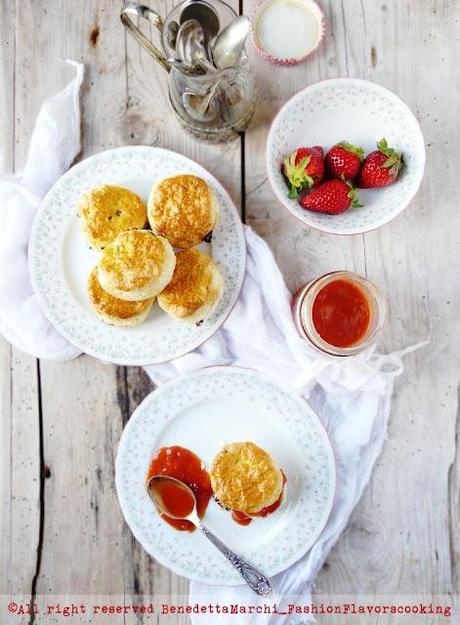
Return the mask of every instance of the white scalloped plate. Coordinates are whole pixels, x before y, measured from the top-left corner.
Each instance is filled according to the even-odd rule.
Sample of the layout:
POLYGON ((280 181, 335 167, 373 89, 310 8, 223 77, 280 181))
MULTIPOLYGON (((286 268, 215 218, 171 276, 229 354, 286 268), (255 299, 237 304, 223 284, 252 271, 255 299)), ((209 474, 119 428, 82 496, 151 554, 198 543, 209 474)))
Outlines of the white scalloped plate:
POLYGON ((53 326, 74 345, 83 351, 102 360, 128 365, 143 365, 167 361, 189 352, 201 344, 215 332, 228 316, 240 292, 245 269, 246 251, 241 221, 233 202, 218 181, 197 163, 179 154, 155 147, 134 146, 114 149, 94 155, 73 167, 57 181, 44 199, 34 221, 29 248, 29 263, 32 283, 40 305, 53 326), (216 194, 220 208, 220 220, 213 232, 212 244, 199 246, 214 258, 224 276, 225 282, 224 294, 214 314, 199 327, 172 319, 154 303, 148 318, 143 324, 130 328, 120 328, 103 323, 91 308, 86 292, 87 277, 98 259, 98 253, 89 249, 82 234, 80 224, 75 214, 75 207, 83 190, 106 183, 126 186, 147 200, 152 184, 162 178, 179 173, 193 173, 206 179, 216 194))
POLYGON ((409 108, 399 97, 379 84, 355 78, 338 78, 315 83, 293 96, 281 109, 272 123, 268 137, 266 154, 268 177, 278 199, 292 214, 305 224, 327 233, 345 235, 364 233, 383 226, 402 212, 414 197, 421 183, 425 166, 425 152, 424 139, 417 120, 409 108), (305 210, 294 200, 288 198, 288 191, 281 169, 283 158, 300 146, 322 145, 325 154, 335 143, 345 140, 364 148, 366 154, 376 149, 376 143, 385 136, 388 143, 402 152, 406 166, 397 182, 385 188, 370 190, 358 190, 358 195, 364 207, 356 209, 350 209, 338 215, 328 215, 305 210))
POLYGON ((144 482, 150 461, 161 446, 179 445, 191 449, 202 459, 208 469, 215 455, 226 442, 253 441, 268 451, 287 476, 286 499, 282 507, 268 517, 254 520, 249 526, 243 527, 232 521, 230 514, 211 500, 204 518, 205 524, 232 547, 271 576, 283 571, 307 552, 320 534, 330 514, 335 490, 335 462, 327 435, 317 416, 300 396, 284 390, 268 377, 252 370, 229 367, 210 367, 175 379, 152 392, 140 405, 131 417, 121 437, 116 462, 116 487, 123 514, 134 535, 150 555, 176 573, 190 579, 210 584, 239 585, 241 579, 224 557, 198 532, 179 532, 160 519, 145 491, 144 482))

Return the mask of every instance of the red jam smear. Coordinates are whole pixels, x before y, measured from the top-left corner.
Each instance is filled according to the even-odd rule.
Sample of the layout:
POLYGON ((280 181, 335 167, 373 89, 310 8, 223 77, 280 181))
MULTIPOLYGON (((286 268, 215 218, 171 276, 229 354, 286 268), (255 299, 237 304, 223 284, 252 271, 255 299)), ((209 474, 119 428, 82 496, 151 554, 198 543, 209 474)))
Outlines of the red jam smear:
POLYGON ((247 526, 248 525, 252 522, 252 518, 245 514, 245 513, 237 511, 232 511, 231 515, 233 520, 237 523, 243 526, 247 526))
MULTIPOLYGON (((147 482, 153 475, 163 475, 176 478, 189 486, 196 495, 198 517, 203 518, 210 499, 213 493, 209 475, 199 457, 189 449, 179 446, 173 446, 160 448, 150 464, 146 478, 147 482)), ((182 531, 192 531, 196 528, 190 521, 174 519, 162 513, 160 516, 169 524, 176 529, 182 531)), ((177 493, 170 492, 169 497, 173 507, 177 504, 187 508, 185 500, 179 502, 177 493)), ((174 509, 165 504, 167 508, 175 515, 174 509)), ((181 492, 187 494, 182 488, 181 492)))
POLYGON ((262 508, 259 512, 254 513, 250 516, 243 512, 237 511, 232 511, 232 519, 237 523, 243 526, 249 525, 252 521, 253 517, 264 517, 268 516, 277 510, 280 506, 283 500, 284 488, 287 481, 286 475, 282 471, 283 479, 283 487, 279 499, 269 506, 262 508))
POLYGON ((159 481, 155 486, 155 490, 160 496, 164 507, 168 513, 175 517, 186 517, 190 515, 194 508, 194 501, 192 495, 179 485, 173 482, 159 481))
POLYGON ((368 331, 371 315, 370 305, 363 291, 354 282, 344 279, 339 279, 331 282, 322 288, 315 298, 312 309, 312 319, 315 329, 323 340, 330 345, 339 348, 346 348, 355 345, 361 341, 368 331))

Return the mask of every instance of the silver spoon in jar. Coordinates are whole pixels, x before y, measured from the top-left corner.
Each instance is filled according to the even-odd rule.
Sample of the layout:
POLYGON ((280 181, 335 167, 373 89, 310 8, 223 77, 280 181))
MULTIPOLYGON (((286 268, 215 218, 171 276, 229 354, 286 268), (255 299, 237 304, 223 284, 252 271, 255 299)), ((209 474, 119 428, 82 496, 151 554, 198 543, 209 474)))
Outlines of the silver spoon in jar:
POLYGON ((182 23, 178 32, 176 42, 176 54, 181 61, 193 67, 201 67, 206 73, 213 74, 218 72, 207 56, 206 41, 204 29, 198 21, 194 19, 189 19, 182 23))
POLYGON ((193 66, 189 65, 181 60, 170 57, 168 57, 167 60, 171 67, 173 67, 182 73, 188 76, 203 76, 206 72, 204 69, 198 66, 193 66))
MULTIPOLYGON (((259 595, 264 596, 271 594, 272 588, 270 580, 258 569, 234 552, 202 524, 197 512, 197 504, 195 494, 186 484, 175 478, 161 475, 151 476, 147 483, 146 488, 149 495, 159 512, 171 518, 178 520, 187 520, 200 530, 228 560, 244 579, 251 589, 259 595), (181 489, 180 498, 181 516, 173 515, 168 508, 165 499, 169 498, 167 493, 167 489, 181 489)), ((169 497, 172 491, 169 490, 169 497)))
POLYGON ((189 19, 182 23, 177 34, 176 43, 176 52, 179 59, 190 65, 196 65, 197 61, 207 57, 206 52, 206 47, 204 31, 200 23, 194 19, 189 19))
POLYGON ((238 16, 227 25, 218 35, 211 49, 213 62, 218 69, 225 69, 237 65, 249 33, 250 21, 248 17, 244 16, 238 16))
POLYGON ((195 0, 185 6, 180 16, 180 25, 191 19, 198 21, 203 29, 207 45, 219 32, 220 27, 218 15, 214 9, 210 4, 199 0, 195 0))

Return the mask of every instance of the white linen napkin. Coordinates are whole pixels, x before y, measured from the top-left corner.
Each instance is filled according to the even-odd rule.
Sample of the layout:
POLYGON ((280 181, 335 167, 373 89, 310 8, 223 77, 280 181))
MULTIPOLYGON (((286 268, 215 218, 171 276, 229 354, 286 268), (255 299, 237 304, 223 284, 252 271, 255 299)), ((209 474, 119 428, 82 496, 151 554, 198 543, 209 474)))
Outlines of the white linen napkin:
MULTIPOLYGON (((248 256, 246 273, 242 291, 233 311, 222 328, 199 348, 173 362, 145 367, 155 383, 161 383, 175 376, 204 366, 228 364, 259 369, 276 378, 285 386, 303 394, 320 418, 330 437, 336 462, 337 484, 333 510, 321 535, 306 556, 272 580, 275 592, 271 600, 260 599, 247 587, 208 586, 192 582, 190 590, 190 604, 251 605, 276 604, 278 611, 284 611, 288 604, 309 604, 313 583, 329 552, 343 530, 354 507, 359 500, 384 442, 394 380, 403 371, 401 357, 419 346, 384 356, 372 350, 356 358, 335 360, 319 358, 299 335, 294 324, 290 306, 291 296, 267 243, 245 225, 248 256)), ((220 625, 281 624, 288 618, 285 614, 229 615, 191 614, 193 625, 220 625)), ((308 617, 291 615, 288 621, 290 625, 299 625, 308 621, 308 617)))
MULTIPOLYGON (((337 464, 337 489, 332 513, 319 538, 306 556, 274 579, 276 595, 273 599, 281 610, 286 601, 305 603, 317 574, 344 527, 366 484, 384 441, 394 379, 402 371, 401 352, 381 357, 372 351, 353 359, 342 359, 339 363, 320 360, 299 336, 294 325, 290 308, 291 297, 269 248, 249 227, 245 226, 248 257, 247 270, 241 294, 230 316, 220 330, 198 349, 172 362, 145 367, 153 381, 160 384, 178 374, 205 366, 221 364, 252 367, 268 373, 286 386, 294 387, 308 399, 329 433, 337 464)), ((3 227, 0 233, 0 332, 17 347, 40 358, 63 360, 75 357, 80 353, 54 330, 41 312, 33 293, 28 273, 27 248, 33 218, 42 197, 53 183, 70 165, 80 150, 80 124, 79 91, 83 76, 83 65, 75 62, 76 77, 63 91, 46 101, 39 114, 32 137, 27 163, 22 174, 0 178, 0 205, 3 212, 3 227)), ((245 587, 214 587, 191 583, 190 602, 256 604, 258 598, 245 587)), ((235 617, 200 616, 192 616, 193 623, 234 624, 235 617)), ((257 625, 286 622, 286 616, 257 615, 257 625)), ((238 625, 250 624, 252 617, 238 616, 238 625)), ((305 623, 307 618, 289 618, 291 624, 305 623)))
POLYGON ((80 151, 80 116, 79 93, 84 71, 83 64, 72 62, 76 69, 76 77, 65 89, 44 103, 39 113, 31 139, 27 161, 23 172, 17 175, 4 176, 0 178, 0 208, 2 216, 2 226, 0 233, 0 331, 8 341, 27 353, 46 359, 66 360, 76 356, 81 352, 56 332, 42 313, 33 291, 29 275, 27 250, 33 219, 41 200, 51 186, 67 169, 80 151))

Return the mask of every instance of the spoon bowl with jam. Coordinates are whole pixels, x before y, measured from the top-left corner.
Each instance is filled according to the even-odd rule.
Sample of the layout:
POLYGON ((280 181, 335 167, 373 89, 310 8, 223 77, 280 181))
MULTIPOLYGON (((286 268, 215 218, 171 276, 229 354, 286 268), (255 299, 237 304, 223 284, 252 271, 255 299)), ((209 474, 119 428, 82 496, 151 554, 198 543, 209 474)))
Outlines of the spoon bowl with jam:
POLYGON ((240 574, 248 585, 259 595, 266 596, 272 593, 271 583, 267 576, 242 557, 233 551, 202 523, 197 510, 197 501, 193 490, 185 483, 175 478, 164 475, 154 475, 147 480, 146 488, 150 497, 160 514, 165 515, 175 520, 187 521, 197 527, 228 560, 240 574))

